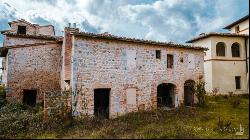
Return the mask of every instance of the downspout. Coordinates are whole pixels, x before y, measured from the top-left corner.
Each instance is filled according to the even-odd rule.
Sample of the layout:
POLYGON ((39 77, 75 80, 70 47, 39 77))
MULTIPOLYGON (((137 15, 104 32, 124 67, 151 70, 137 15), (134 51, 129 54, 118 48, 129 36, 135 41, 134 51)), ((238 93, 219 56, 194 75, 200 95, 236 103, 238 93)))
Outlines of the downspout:
POLYGON ((245 50, 246 64, 246 71, 248 74, 248 65, 247 58, 248 60, 247 55, 247 38, 245 38, 245 50))
POLYGON ((248 52, 247 47, 248 44, 247 43, 248 38, 245 38, 245 48, 246 62, 246 67, 247 81, 247 91, 249 94, 249 74, 248 70, 249 72, 248 67, 248 59, 249 59, 247 55, 247 50, 248 52))

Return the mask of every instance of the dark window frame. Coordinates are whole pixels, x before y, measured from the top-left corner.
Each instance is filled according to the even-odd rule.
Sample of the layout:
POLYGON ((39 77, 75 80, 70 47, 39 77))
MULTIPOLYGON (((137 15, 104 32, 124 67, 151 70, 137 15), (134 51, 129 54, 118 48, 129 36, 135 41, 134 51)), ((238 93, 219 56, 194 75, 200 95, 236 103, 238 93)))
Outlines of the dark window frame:
POLYGON ((174 62, 174 55, 170 54, 167 54, 167 68, 173 68, 174 62))
POLYGON ((161 59, 161 50, 157 50, 155 51, 156 53, 156 59, 161 59))
POLYGON ((218 42, 216 45, 216 56, 226 56, 226 50, 225 43, 223 42, 218 42))
POLYGON ((232 58, 233 57, 240 57, 240 45, 237 43, 233 43, 231 47, 232 58))
POLYGON ((235 76, 235 81, 236 89, 241 89, 241 76, 235 76))

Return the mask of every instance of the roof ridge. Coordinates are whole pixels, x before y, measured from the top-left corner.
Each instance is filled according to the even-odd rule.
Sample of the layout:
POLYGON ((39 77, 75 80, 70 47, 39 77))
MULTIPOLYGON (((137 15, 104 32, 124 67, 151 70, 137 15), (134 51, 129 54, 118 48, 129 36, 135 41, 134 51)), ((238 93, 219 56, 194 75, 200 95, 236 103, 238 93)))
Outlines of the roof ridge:
POLYGON ((213 32, 208 32, 210 33, 205 33, 202 35, 197 36, 185 42, 187 43, 191 43, 198 40, 211 36, 214 36, 212 35, 217 36, 221 36, 236 37, 249 37, 249 35, 248 34, 244 34, 232 33, 227 33, 213 32))
POLYGON ((249 19, 249 14, 247 14, 247 15, 239 19, 235 20, 223 28, 224 29, 229 29, 235 25, 239 23, 248 19, 249 19))
POLYGON ((142 43, 154 45, 164 45, 172 47, 188 48, 191 49, 201 49, 206 50, 209 48, 205 48, 201 46, 187 45, 182 44, 178 43, 170 42, 166 42, 150 40, 134 38, 130 38, 122 36, 118 36, 110 34, 105 34, 101 33, 101 34, 86 32, 74 32, 70 34, 75 35, 80 35, 96 38, 96 37, 100 37, 106 39, 113 39, 122 41, 126 41, 138 43, 142 43))
POLYGON ((18 34, 9 32, 4 32, 3 35, 17 36, 22 37, 32 37, 30 38, 34 37, 32 38, 45 39, 52 39, 58 41, 62 41, 63 37, 61 36, 44 35, 40 34, 36 35, 22 34, 18 34))
POLYGON ((55 44, 57 42, 39 42, 41 43, 37 43, 23 44, 12 45, 8 46, 4 46, 4 48, 16 48, 25 47, 29 47, 43 45, 51 44, 55 44))

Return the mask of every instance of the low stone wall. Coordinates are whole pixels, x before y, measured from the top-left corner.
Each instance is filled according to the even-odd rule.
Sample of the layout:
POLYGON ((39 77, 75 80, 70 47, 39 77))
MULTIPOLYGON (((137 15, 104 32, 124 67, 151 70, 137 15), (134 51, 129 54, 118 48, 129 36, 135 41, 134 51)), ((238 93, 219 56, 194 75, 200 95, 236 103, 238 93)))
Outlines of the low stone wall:
POLYGON ((46 92, 44 96, 44 115, 45 119, 52 116, 63 116, 69 113, 71 113, 71 92, 69 91, 54 91, 52 92, 46 92))

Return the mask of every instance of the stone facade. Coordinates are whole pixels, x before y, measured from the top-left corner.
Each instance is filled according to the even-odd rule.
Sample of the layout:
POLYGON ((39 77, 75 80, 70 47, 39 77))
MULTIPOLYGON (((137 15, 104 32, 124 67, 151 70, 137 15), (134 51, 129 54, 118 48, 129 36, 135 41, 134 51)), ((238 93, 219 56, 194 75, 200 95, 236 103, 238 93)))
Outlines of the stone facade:
POLYGON ((9 98, 10 97, 20 101, 22 100, 23 89, 37 89, 37 101, 39 102, 43 101, 43 97, 45 92, 47 91, 60 90, 60 53, 61 49, 60 45, 56 44, 50 44, 48 45, 41 45, 28 47, 16 48, 9 49, 7 59, 8 64, 7 71, 8 71, 7 76, 7 84, 11 91, 7 94, 9 98))
MULTIPOLYGON (((36 90, 36 103, 44 102, 44 94, 49 91, 60 90, 61 55, 61 43, 54 38, 42 37, 40 33, 40 26, 29 23, 25 21, 20 21, 18 22, 10 22, 11 28, 7 33, 4 33, 5 37, 4 44, 4 48, 8 48, 8 52, 3 59, 4 64, 3 77, 3 83, 6 84, 9 90, 8 89, 7 99, 13 99, 22 103, 24 95, 24 90, 36 90), (26 26, 26 35, 21 35, 17 34, 17 28, 19 25, 26 26)), ((54 35, 52 28, 52 26, 48 26, 47 31, 44 29, 45 34, 54 35)))
POLYGON ((50 25, 40 26, 36 24, 32 24, 22 19, 21 20, 13 21, 14 22, 9 22, 9 24, 11 28, 9 31, 11 33, 17 33, 18 27, 19 26, 25 26, 26 28, 26 34, 29 35, 43 35, 54 36, 55 34, 54 30, 54 26, 50 25))
POLYGON ((108 102, 108 117, 115 117, 130 112, 141 110, 149 110, 157 108, 158 85, 165 84, 174 86, 170 90, 164 92, 171 92, 171 100, 173 107, 177 107, 184 103, 184 83, 189 80, 196 81, 203 76, 204 67, 203 69, 204 48, 171 43, 157 42, 118 37, 107 34, 94 34, 82 33, 76 28, 70 28, 66 27, 63 40, 53 34, 52 28, 41 29, 39 25, 29 23, 22 20, 20 21, 10 22, 11 29, 5 33, 4 50, 8 49, 7 53, 1 53, 4 57, 5 61, 5 82, 10 89, 8 97, 20 101, 22 101, 24 89, 35 89, 37 92, 37 102, 44 101, 45 115, 55 114, 64 104, 68 107, 72 105, 72 115, 88 115, 93 116, 95 113, 95 104, 98 100, 93 98, 98 89, 108 89, 109 93, 108 98, 105 102, 108 102), (19 25, 26 26, 27 34, 23 35, 16 34, 16 27, 19 25), (169 54, 173 60, 173 68, 168 67, 170 59, 169 54), (65 91, 71 91, 71 97, 66 96, 65 91), (160 53, 157 57, 156 50, 160 53))
POLYGON ((78 103, 73 108, 75 115, 86 113, 86 108, 83 108, 84 105, 83 96, 86 96, 87 100, 87 109, 88 115, 94 115, 94 89, 101 88, 111 88, 110 97, 110 102, 109 113, 111 117, 133 111, 137 111, 140 106, 146 109, 155 109, 157 106, 157 86, 162 83, 171 83, 176 86, 174 100, 174 106, 176 107, 183 103, 184 93, 184 85, 185 81, 190 79, 196 81, 197 81, 200 75, 203 75, 203 51, 181 48, 162 47, 158 45, 148 45, 136 43, 132 43, 95 39, 82 38, 77 36, 74 36, 72 60, 72 80, 71 85, 74 91, 81 88, 81 92, 72 99, 78 103), (126 91, 129 88, 136 88, 136 104, 132 105, 128 105, 126 91), (132 50, 136 52, 136 66, 131 69, 128 68, 127 59, 128 53, 127 55, 128 50, 132 50), (167 54, 171 54, 174 55, 174 65, 172 69, 167 67, 167 54), (161 50, 161 59, 156 59, 155 52, 157 50, 161 50), (189 56, 194 56, 190 62, 189 56), (193 64, 193 67, 188 66, 193 64))
POLYGON ((44 100, 44 118, 46 119, 50 116, 59 116, 61 117, 68 114, 71 114, 71 95, 70 91, 59 91, 53 90, 55 91, 50 91, 45 93, 44 100))

